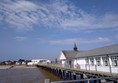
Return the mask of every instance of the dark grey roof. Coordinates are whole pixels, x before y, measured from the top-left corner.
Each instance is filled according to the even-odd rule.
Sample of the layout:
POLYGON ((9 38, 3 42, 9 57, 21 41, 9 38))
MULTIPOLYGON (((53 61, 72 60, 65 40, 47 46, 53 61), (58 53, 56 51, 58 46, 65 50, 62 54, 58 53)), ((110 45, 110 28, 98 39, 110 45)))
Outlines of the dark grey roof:
POLYGON ((100 48, 98 48, 91 50, 81 52, 76 55, 75 58, 84 57, 94 56, 98 56, 108 54, 118 53, 118 44, 114 44, 114 45, 105 46, 100 48))
POLYGON ((62 51, 65 56, 67 59, 72 59, 76 57, 74 56, 78 55, 76 54, 80 52, 78 51, 71 50, 73 51, 65 50, 64 50, 62 51))

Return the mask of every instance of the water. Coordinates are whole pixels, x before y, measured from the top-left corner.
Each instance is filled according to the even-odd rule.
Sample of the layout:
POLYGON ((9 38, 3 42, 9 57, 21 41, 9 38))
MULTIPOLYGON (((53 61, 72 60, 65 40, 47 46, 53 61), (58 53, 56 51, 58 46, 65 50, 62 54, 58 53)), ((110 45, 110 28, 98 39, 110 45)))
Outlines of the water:
POLYGON ((0 69, 0 83, 44 83, 44 79, 48 78, 52 80, 53 81, 59 80, 59 79, 50 73, 40 68, 32 67, 34 68, 19 68, 5 69, 0 69))

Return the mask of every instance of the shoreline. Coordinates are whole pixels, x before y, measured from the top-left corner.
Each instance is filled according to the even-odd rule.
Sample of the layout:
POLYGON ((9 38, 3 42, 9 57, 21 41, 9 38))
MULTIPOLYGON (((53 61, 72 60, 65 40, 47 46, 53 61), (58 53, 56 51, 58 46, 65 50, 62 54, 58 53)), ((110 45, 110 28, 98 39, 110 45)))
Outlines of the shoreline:
POLYGON ((36 66, 32 66, 20 65, 0 65, 0 69, 6 69, 19 68, 36 68, 36 66))

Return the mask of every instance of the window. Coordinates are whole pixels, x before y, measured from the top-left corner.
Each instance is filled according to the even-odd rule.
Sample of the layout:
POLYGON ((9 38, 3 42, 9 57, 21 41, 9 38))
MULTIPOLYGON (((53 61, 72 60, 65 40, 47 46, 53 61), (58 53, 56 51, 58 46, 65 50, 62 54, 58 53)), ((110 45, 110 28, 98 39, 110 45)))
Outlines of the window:
POLYGON ((112 64, 112 66, 118 66, 118 55, 114 56, 111 56, 112 64))
POLYGON ((89 64, 89 60, 90 59, 86 58, 86 64, 89 64))
POLYGON ((102 57, 103 61, 103 65, 106 66, 108 66, 108 57, 102 57))
POLYGON ((93 67, 94 65, 94 58, 90 58, 90 62, 93 67))
POLYGON ((101 63, 100 57, 96 57, 96 63, 98 67, 99 65, 100 67, 101 63))

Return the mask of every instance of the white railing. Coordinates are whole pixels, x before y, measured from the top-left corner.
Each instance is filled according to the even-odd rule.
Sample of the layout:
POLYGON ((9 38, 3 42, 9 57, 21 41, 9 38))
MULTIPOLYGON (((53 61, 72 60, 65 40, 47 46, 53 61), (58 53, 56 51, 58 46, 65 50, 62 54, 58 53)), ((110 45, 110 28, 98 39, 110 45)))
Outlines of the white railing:
POLYGON ((109 75, 115 75, 118 74, 118 67, 111 67, 111 66, 109 67, 109 66, 96 66, 96 65, 92 66, 90 65, 81 64, 81 65, 79 65, 79 67, 69 66, 69 65, 63 66, 62 64, 57 64, 57 63, 42 64, 42 63, 38 65, 45 65, 45 66, 58 67, 58 68, 67 68, 67 69, 74 69, 74 70, 87 70, 87 71, 97 72, 98 74, 99 72, 103 72, 109 74, 109 75), (111 68, 111 69, 110 68, 111 68), (111 71, 110 71, 111 70, 111 71))

